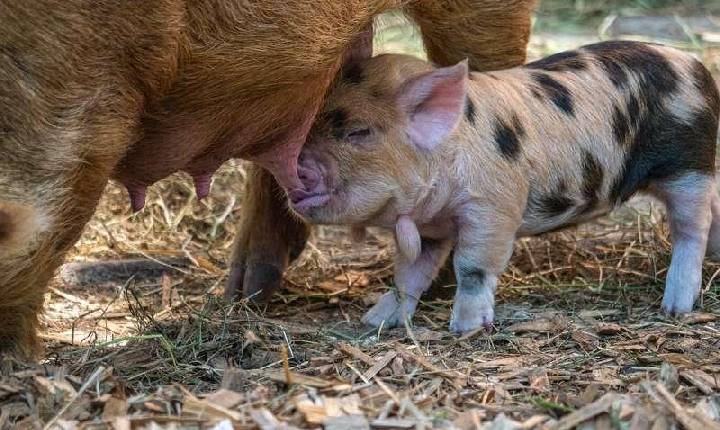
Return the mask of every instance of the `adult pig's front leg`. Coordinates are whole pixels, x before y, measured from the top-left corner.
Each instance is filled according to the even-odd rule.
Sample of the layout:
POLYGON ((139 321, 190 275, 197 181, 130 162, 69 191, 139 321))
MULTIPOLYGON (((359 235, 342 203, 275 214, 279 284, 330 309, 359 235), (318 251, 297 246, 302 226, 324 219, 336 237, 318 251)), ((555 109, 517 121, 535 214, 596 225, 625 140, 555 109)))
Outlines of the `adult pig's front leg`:
POLYGON ((251 163, 248 167, 244 197, 240 217, 240 224, 236 237, 230 265, 231 269, 225 292, 227 298, 232 299, 241 295, 259 302, 266 302, 281 285, 284 270, 302 251, 309 234, 309 227, 288 212, 286 198, 273 177, 265 170, 251 163))

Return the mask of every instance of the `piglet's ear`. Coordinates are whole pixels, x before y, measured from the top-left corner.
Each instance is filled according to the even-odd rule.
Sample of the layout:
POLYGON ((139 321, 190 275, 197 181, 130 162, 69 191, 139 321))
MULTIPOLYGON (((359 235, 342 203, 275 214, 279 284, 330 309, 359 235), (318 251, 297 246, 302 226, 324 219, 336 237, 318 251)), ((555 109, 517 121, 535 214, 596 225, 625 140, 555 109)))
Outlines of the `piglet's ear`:
POLYGON ((452 133, 463 113, 467 89, 468 70, 467 59, 453 66, 442 68, 423 74, 403 84, 398 93, 398 101, 400 109, 407 115, 406 132, 413 144, 423 149, 430 150, 434 149, 452 133))

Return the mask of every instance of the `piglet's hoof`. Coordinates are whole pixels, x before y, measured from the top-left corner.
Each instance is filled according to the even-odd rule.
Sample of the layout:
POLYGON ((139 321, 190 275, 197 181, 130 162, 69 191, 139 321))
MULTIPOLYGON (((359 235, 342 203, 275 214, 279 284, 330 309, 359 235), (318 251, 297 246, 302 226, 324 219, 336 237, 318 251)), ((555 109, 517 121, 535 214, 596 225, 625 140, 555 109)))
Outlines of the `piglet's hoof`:
POLYGON ((691 312, 695 301, 699 295, 702 284, 701 271, 687 271, 677 270, 677 267, 671 265, 668 272, 666 284, 662 302, 662 308, 667 314, 674 315, 678 315, 691 312))
POLYGON ((662 302, 662 308, 665 313, 671 315, 680 315, 691 312, 697 295, 693 294, 692 288, 674 288, 668 283, 662 302))
POLYGON ((493 303, 489 301, 481 295, 469 295, 463 298, 457 297, 452 310, 449 329, 452 333, 461 335, 483 327, 490 332, 494 317, 493 303))
POLYGON ((378 327, 382 326, 388 328, 403 326, 406 317, 411 318, 412 312, 403 311, 403 307, 399 300, 396 292, 390 291, 382 296, 379 300, 362 318, 362 322, 373 327, 378 327))

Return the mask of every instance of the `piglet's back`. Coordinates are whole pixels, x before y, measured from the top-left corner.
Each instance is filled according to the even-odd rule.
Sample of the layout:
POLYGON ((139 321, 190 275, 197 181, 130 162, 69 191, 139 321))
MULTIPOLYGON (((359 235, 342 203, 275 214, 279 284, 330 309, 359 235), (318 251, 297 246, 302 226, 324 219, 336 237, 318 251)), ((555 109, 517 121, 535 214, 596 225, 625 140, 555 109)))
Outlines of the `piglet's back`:
POLYGON ((720 100, 716 85, 705 67, 692 56, 672 48, 636 42, 616 41, 585 46, 573 51, 559 53, 515 69, 499 72, 471 74, 465 121, 458 138, 473 140, 469 145, 495 162, 482 163, 484 169, 497 169, 493 174, 526 188, 528 201, 527 217, 535 224, 561 225, 567 221, 579 221, 607 211, 645 188, 653 181, 690 172, 713 173, 720 100), (549 223, 539 223, 539 218, 552 219, 549 223))

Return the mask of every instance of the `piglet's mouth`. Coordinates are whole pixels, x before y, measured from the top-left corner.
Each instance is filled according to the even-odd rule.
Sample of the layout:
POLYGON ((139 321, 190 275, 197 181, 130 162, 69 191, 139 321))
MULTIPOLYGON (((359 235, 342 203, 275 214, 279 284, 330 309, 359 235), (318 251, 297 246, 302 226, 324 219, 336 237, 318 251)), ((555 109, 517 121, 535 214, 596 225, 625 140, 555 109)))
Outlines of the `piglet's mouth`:
POLYGON ((292 205, 293 209, 302 214, 311 208, 321 206, 327 203, 330 199, 330 192, 313 192, 300 189, 296 189, 288 192, 288 197, 292 205))

